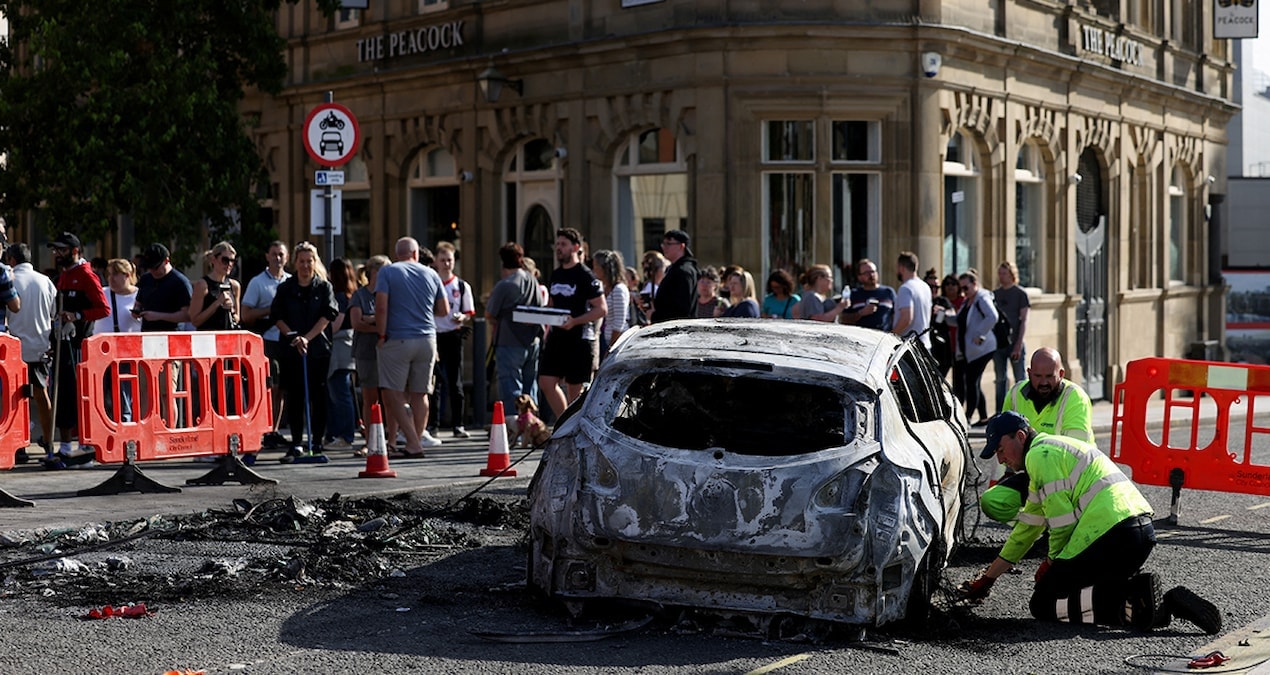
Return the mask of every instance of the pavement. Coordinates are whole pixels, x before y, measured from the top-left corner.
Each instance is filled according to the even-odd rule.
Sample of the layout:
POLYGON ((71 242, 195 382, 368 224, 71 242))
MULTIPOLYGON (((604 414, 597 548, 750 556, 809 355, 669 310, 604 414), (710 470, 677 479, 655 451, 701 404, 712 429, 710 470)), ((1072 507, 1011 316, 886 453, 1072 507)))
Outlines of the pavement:
MULTIPOLYGON (((187 460, 147 461, 139 465, 144 474, 164 485, 181 488, 180 493, 160 494, 134 492, 108 496, 78 496, 77 491, 96 486, 112 476, 121 465, 106 465, 50 471, 36 461, 0 474, 0 489, 14 496, 35 502, 34 508, 0 508, 0 532, 29 529, 75 527, 90 523, 137 520, 160 514, 196 513, 211 508, 228 508, 236 498, 255 503, 274 497, 292 495, 304 499, 328 498, 335 494, 350 498, 441 488, 476 488, 491 479, 479 476, 489 460, 489 432, 470 428, 471 439, 454 439, 449 431, 438 432, 444 445, 428 449, 424 459, 390 459, 390 468, 397 472, 397 478, 358 478, 358 473, 366 468, 366 459, 354 457, 350 451, 328 453, 329 464, 280 464, 281 450, 265 450, 253 469, 261 476, 279 481, 276 485, 243 485, 232 483, 216 486, 185 486, 186 481, 206 474, 215 465, 187 460)), ((493 479, 500 487, 525 486, 537 467, 540 453, 512 447, 509 455, 519 476, 493 479)), ((1093 429, 1100 436, 1111 432, 1114 406, 1104 400, 1093 405, 1093 429)), ((1150 402, 1147 427, 1160 427, 1164 424, 1165 408, 1162 400, 1150 402)), ((1202 398, 1198 409, 1202 420, 1216 419, 1216 406, 1210 398, 1202 398)), ((1173 408, 1170 424, 1189 423, 1191 411, 1173 408)), ((972 448, 982 445, 983 428, 972 428, 972 448)), ((1246 411, 1232 409, 1232 418, 1246 417, 1246 411)), ((37 446, 27 449, 33 458, 41 456, 37 446)))

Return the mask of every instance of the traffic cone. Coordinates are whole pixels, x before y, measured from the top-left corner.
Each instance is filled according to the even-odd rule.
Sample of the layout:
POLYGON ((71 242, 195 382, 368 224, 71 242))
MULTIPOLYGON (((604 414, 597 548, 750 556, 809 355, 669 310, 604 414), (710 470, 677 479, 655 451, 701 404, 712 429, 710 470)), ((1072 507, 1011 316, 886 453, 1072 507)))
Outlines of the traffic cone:
POLYGON ((510 469, 510 460, 503 405, 502 401, 495 401, 493 411, 493 418, 490 426, 489 449, 486 468, 479 473, 480 477, 501 476, 514 477, 518 474, 514 469, 510 469))
POLYGON ((358 473, 358 477, 374 477, 378 478, 397 477, 397 473, 389 468, 385 436, 380 405, 376 403, 371 406, 370 424, 367 428, 366 461, 366 469, 358 473))

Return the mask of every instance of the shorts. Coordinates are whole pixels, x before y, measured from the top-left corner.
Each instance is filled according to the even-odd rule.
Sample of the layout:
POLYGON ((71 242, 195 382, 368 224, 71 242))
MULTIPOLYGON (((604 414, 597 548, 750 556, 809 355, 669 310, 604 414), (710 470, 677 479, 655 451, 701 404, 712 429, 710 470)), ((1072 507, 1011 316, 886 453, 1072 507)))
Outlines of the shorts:
POLYGON ((392 339, 382 342, 378 348, 378 376, 380 388, 393 391, 432 394, 433 371, 436 360, 436 346, 434 334, 422 337, 406 339, 392 339))
POLYGON ((379 388, 378 363, 378 358, 355 358, 355 366, 359 385, 364 388, 371 389, 375 389, 379 388))
POLYGON ((26 362, 29 382, 35 389, 47 389, 49 380, 51 375, 51 370, 48 361, 42 360, 35 362, 26 362))
POLYGON ((583 384, 591 381, 598 364, 598 341, 555 337, 549 335, 541 354, 539 366, 539 376, 563 378, 567 384, 583 384))
POLYGON ((272 341, 266 340, 264 343, 264 352, 269 362, 270 382, 275 383, 280 383, 280 360, 283 354, 284 347, 281 341, 272 341))

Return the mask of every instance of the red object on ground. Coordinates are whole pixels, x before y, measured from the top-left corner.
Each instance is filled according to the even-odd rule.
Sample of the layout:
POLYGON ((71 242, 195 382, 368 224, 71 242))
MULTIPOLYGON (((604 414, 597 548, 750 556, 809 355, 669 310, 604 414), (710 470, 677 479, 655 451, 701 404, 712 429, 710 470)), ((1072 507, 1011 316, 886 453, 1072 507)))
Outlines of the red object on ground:
POLYGON ((359 478, 371 477, 380 478, 397 478, 397 473, 389 468, 389 464, 382 418, 382 412, 380 404, 374 403, 371 409, 370 423, 367 429, 366 462, 366 469, 358 473, 359 478))
POLYGON ((501 401, 494 402, 493 417, 489 430, 489 450, 486 468, 479 472, 479 476, 492 477, 502 476, 515 477, 518 473, 510 467, 510 457, 506 432, 504 408, 501 401))
POLYGON ((98 609, 94 608, 83 618, 90 619, 106 619, 114 617, 129 618, 138 618, 150 616, 156 613, 147 609, 145 603, 138 603, 134 605, 123 605, 116 607, 108 605, 98 609))

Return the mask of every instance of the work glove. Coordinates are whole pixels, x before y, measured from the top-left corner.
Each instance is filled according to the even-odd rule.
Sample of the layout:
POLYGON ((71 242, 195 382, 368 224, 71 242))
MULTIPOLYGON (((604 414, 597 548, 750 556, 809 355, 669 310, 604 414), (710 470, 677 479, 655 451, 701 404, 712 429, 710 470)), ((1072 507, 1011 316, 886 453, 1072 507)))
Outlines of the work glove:
POLYGON ((1052 564, 1052 559, 1046 558, 1038 567, 1034 577, 1034 581, 1039 582, 1046 573, 1052 564))
POLYGON ((74 323, 69 322, 62 325, 59 329, 59 336, 61 340, 70 340, 74 338, 76 334, 76 329, 74 323))
POLYGON ((990 594, 990 590, 995 582, 994 578, 983 575, 974 580, 963 583, 959 589, 962 594, 963 599, 967 600, 980 602, 987 598, 990 594))

